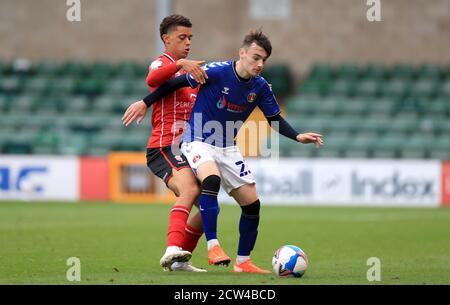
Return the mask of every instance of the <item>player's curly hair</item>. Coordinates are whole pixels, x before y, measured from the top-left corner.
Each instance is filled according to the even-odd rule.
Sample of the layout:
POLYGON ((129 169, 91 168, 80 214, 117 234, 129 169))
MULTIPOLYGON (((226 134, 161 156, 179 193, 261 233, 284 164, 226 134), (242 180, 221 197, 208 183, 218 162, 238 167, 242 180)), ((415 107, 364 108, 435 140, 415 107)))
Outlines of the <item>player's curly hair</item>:
POLYGON ((252 43, 256 43, 259 46, 265 50, 268 55, 268 58, 271 54, 272 50, 272 46, 270 41, 268 37, 267 36, 263 34, 261 29, 255 31, 253 31, 246 35, 243 40, 242 47, 249 47, 252 43))
POLYGON ((163 35, 175 30, 177 26, 182 26, 190 28, 192 27, 192 23, 191 23, 190 19, 184 16, 176 14, 172 14, 164 18, 160 24, 160 34, 161 40, 163 35))

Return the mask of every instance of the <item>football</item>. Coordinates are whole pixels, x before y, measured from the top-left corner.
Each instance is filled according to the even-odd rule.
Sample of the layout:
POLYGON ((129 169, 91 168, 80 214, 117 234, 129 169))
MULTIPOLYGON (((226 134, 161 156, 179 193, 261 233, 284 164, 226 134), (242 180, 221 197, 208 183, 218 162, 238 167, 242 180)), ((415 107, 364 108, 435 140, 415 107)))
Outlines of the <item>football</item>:
POLYGON ((272 261, 272 266, 274 271, 278 276, 285 277, 302 277, 306 271, 308 266, 308 260, 306 255, 303 250, 296 246, 290 245, 285 245, 276 250, 273 256, 272 261))

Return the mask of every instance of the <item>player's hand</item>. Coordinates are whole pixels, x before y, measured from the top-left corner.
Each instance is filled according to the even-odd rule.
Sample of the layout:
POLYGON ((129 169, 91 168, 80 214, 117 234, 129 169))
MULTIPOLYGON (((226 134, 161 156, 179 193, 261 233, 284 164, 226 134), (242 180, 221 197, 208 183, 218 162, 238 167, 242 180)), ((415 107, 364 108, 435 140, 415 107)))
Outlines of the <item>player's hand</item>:
POLYGON ((310 143, 314 143, 317 149, 318 148, 323 144, 323 142, 322 135, 320 134, 309 132, 307 133, 299 134, 297 137, 297 141, 298 141, 304 144, 310 143))
POLYGON ((177 61, 177 67, 181 68, 188 73, 190 73, 196 82, 203 85, 208 77, 206 73, 201 67, 201 65, 205 63, 205 61, 189 60, 185 59, 181 59, 177 61))
POLYGON ((129 126, 136 118, 137 120, 137 126, 141 123, 145 116, 147 112, 148 108, 144 101, 140 100, 130 105, 125 112, 122 118, 122 121, 125 126, 129 126))

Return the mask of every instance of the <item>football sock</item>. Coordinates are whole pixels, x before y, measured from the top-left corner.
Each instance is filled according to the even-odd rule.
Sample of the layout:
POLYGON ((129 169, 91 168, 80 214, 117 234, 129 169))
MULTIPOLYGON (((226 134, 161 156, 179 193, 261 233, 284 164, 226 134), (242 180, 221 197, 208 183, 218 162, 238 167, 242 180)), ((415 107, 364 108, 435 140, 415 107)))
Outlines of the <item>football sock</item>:
POLYGON ((203 226, 206 238, 207 241, 213 239, 217 239, 217 224, 219 209, 218 201, 217 198, 220 187, 220 177, 216 175, 211 175, 204 179, 202 185, 202 189, 200 197, 200 209, 202 217, 203 226))
POLYGON ((259 219, 260 203, 259 199, 253 203, 249 205, 245 206, 241 206, 242 211, 239 226, 239 231, 240 235, 238 249, 238 256, 249 256, 255 245, 258 233, 259 219))
POLYGON ((168 246, 174 246, 183 247, 183 243, 185 236, 185 230, 187 221, 190 211, 190 209, 185 206, 181 205, 174 205, 170 211, 168 230, 168 234, 167 243, 168 246))
POLYGON ((237 264, 241 264, 250 259, 250 256, 242 256, 238 255, 236 259, 237 264))
POLYGON ((207 246, 208 250, 209 250, 215 246, 215 245, 219 245, 219 243, 217 239, 211 239, 207 241, 207 246))
POLYGON ((186 225, 184 239, 182 248, 187 251, 191 252, 192 253, 196 247, 199 239, 203 233, 203 231, 200 231, 195 229, 189 225, 186 225))

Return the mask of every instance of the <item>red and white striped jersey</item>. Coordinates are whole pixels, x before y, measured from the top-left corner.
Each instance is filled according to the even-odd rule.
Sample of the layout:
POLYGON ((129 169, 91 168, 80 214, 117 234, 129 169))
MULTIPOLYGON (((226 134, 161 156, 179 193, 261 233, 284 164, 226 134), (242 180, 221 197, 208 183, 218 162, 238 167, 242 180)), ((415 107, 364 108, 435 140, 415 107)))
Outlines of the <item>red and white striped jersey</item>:
MULTIPOLYGON (((179 142, 187 122, 190 116, 199 88, 193 89, 189 87, 183 87, 155 102, 152 106, 152 132, 147 145, 148 148, 155 148, 168 146, 179 142)), ((182 70, 177 71, 176 62, 176 58, 167 52, 163 52, 150 66, 148 75, 146 79, 147 84, 152 92, 158 87, 171 78, 184 74, 186 72, 182 70)))

